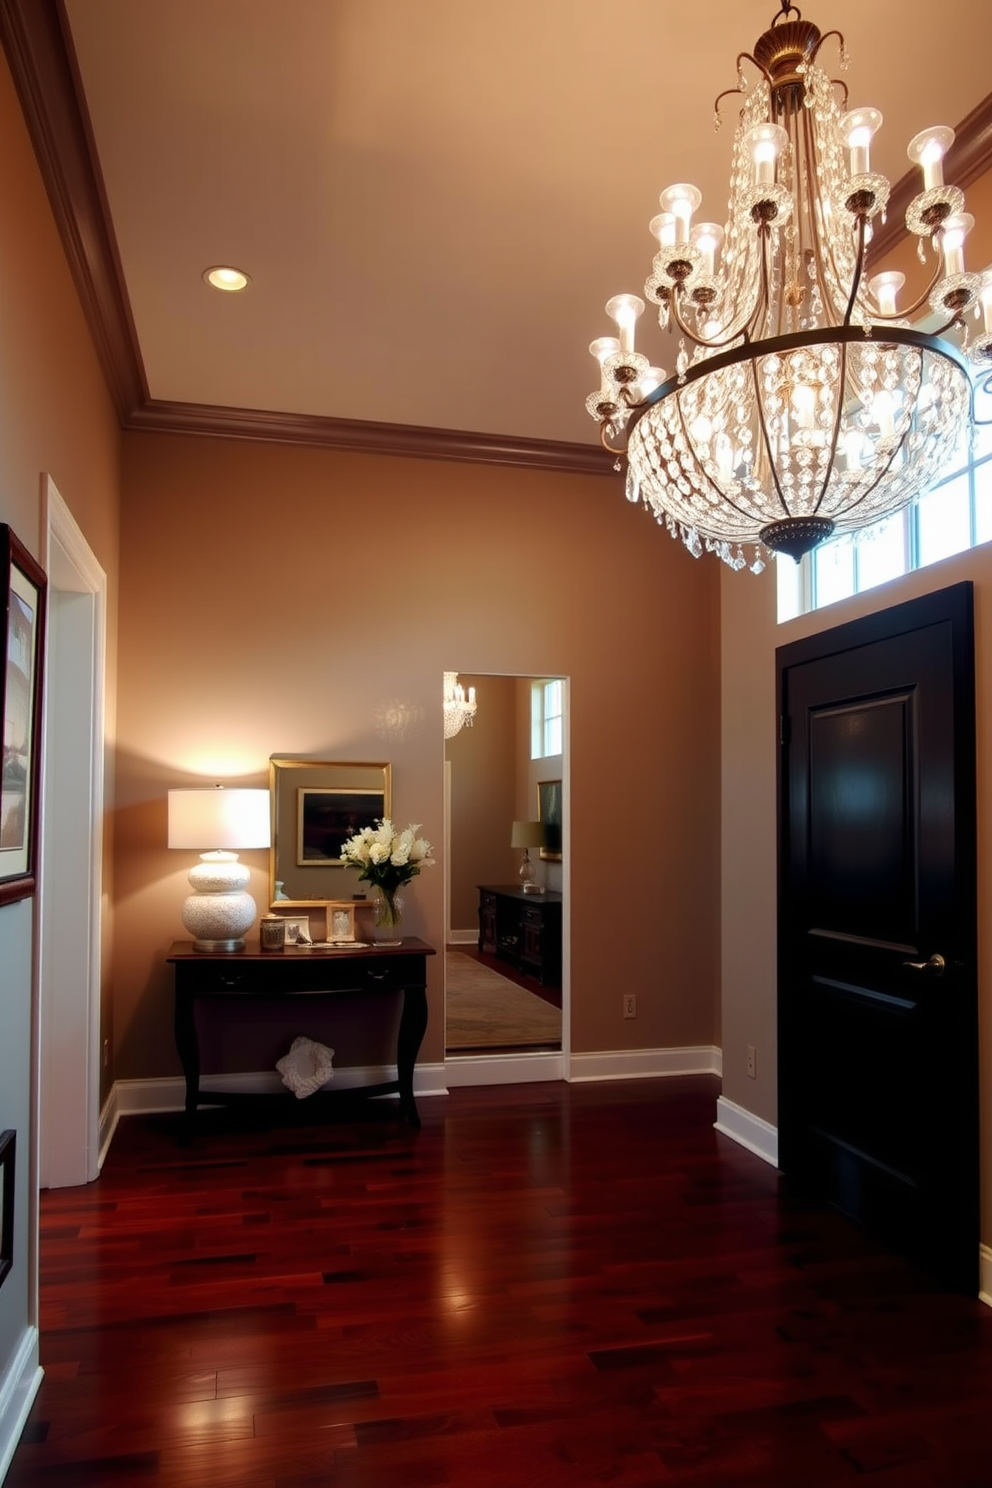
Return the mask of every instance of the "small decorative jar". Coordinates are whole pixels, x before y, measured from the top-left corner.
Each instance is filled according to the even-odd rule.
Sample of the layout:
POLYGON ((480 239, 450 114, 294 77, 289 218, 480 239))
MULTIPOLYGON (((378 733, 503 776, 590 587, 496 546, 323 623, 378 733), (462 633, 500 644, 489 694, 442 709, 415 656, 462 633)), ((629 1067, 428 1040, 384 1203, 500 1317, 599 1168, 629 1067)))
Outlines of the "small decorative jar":
POLYGON ((262 951, 270 951, 283 950, 285 943, 285 920, 280 916, 273 914, 267 914, 260 919, 260 947, 262 951))

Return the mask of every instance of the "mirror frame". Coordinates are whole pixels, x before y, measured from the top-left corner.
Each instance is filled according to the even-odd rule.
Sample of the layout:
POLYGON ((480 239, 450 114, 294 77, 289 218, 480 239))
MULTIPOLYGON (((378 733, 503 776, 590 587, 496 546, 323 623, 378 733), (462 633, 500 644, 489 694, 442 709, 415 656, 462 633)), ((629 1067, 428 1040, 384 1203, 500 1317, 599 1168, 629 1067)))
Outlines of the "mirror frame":
POLYGON ((391 766, 389 762, 332 761, 303 756, 272 755, 270 761, 271 841, 269 863, 269 906, 275 910, 326 904, 349 900, 359 889, 355 871, 337 860, 301 862, 299 849, 301 825, 300 791, 381 791, 383 807, 376 809, 375 817, 391 818, 391 766), (275 882, 284 884, 287 897, 276 899, 275 882), (313 892, 304 894, 301 889, 312 884, 313 892))

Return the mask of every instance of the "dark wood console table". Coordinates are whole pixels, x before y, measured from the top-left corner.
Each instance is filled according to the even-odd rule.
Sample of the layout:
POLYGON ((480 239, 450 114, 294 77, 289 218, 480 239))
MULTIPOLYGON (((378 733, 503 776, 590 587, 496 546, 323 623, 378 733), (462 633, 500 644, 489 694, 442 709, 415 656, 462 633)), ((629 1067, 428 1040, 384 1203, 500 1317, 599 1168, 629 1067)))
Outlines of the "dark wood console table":
POLYGON ((184 1136, 191 1136, 199 1104, 228 1105, 235 1098, 229 1093, 200 1088, 200 1053, 194 1006, 199 999, 236 1004, 245 999, 287 1000, 300 997, 403 993, 403 1001, 396 1046, 397 1079, 345 1091, 320 1091, 297 1103, 293 1095, 267 1097, 273 1100, 285 1099, 319 1111, 329 1100, 399 1093, 400 1114, 414 1127, 421 1126, 413 1095, 413 1072, 428 1020, 426 993, 426 958, 435 953, 432 947, 414 938, 405 938, 397 948, 372 946, 264 952, 251 943, 244 951, 222 954, 197 952, 189 941, 174 942, 166 958, 175 971, 175 1040, 186 1083, 184 1136))
POLYGON ((560 986, 562 963, 562 896, 559 892, 527 893, 518 885, 479 886, 479 951, 493 954, 513 964, 524 973, 532 975, 545 985, 560 986))

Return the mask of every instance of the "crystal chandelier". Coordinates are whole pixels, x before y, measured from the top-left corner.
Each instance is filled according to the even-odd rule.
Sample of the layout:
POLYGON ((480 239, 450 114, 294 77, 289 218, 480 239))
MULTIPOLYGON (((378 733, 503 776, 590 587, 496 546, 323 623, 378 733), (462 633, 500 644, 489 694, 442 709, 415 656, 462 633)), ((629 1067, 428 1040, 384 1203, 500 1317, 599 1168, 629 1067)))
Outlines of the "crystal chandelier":
POLYGON ((835 37, 846 67, 845 39, 838 31, 823 33, 784 0, 752 52, 738 56, 738 86, 715 101, 718 127, 721 100, 736 93, 743 99, 734 142, 729 219, 725 226, 691 221, 702 200, 696 187, 680 183, 665 190, 650 228, 659 245, 643 294, 657 308, 660 326, 680 337, 676 374, 670 376, 634 349, 634 326, 646 305, 635 295, 617 295, 605 306, 619 333, 590 344, 601 369, 601 386, 585 402, 608 450, 627 459, 627 499, 643 502, 695 556, 710 550, 734 568, 762 569, 767 549, 800 557, 832 534, 859 530, 904 507, 934 483, 972 410, 968 360, 992 362, 992 284, 964 269, 964 240, 975 219, 965 212, 963 192, 943 181, 942 160, 955 135, 946 127, 930 127, 911 140, 907 155, 922 171, 922 187, 905 214, 925 265, 928 241, 935 261, 929 283, 912 305, 896 307, 905 276, 891 272, 865 276, 873 220, 885 211, 890 183, 870 168, 870 141, 883 120, 875 108, 848 109, 847 91, 816 64, 824 42, 835 37), (911 328, 910 318, 928 306, 941 322, 932 335, 911 328), (982 305, 985 331, 969 344, 965 317, 982 305), (745 63, 758 74, 749 87, 745 63))
POLYGON ((467 691, 457 680, 458 672, 446 671, 443 675, 443 702, 444 738, 448 739, 458 734, 463 726, 471 726, 477 709, 475 688, 470 686, 467 691))

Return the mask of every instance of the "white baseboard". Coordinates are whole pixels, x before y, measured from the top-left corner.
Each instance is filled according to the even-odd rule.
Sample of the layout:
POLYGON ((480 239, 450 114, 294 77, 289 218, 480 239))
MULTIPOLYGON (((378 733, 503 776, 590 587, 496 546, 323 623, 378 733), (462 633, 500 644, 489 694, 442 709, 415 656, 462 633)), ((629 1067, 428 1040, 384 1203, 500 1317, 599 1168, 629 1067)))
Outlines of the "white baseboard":
POLYGON ((717 1103, 717 1120, 714 1124, 717 1131, 729 1137, 771 1165, 777 1167, 778 1157, 778 1135, 776 1127, 721 1095, 717 1103))
POLYGON ((98 1170, 102 1169, 121 1115, 118 1096, 118 1084, 115 1082, 100 1113, 98 1129, 98 1153, 97 1160, 98 1170))
POLYGON ((563 1056, 559 1053, 537 1053, 449 1056, 443 1066, 448 1088, 526 1083, 545 1081, 561 1081, 564 1077, 563 1056))
POLYGON ((39 1361, 39 1336, 37 1328, 27 1326, 6 1374, 0 1382, 0 1484, 5 1477, 43 1377, 39 1361))
POLYGON ((722 1074, 722 1051, 714 1046, 625 1051, 609 1051, 587 1054, 571 1054, 567 1079, 573 1082, 657 1077, 705 1073, 718 1075, 722 1074))
MULTIPOLYGON (((119 1118, 133 1114, 148 1114, 181 1111, 185 1103, 185 1082, 181 1076, 148 1079, 117 1081, 104 1109, 106 1115, 113 1105, 113 1125, 109 1130, 108 1143, 119 1118)), ((257 1071, 220 1075, 202 1075, 201 1085, 224 1093, 243 1094, 286 1093, 286 1089, 276 1071, 257 1071)), ((331 1091, 387 1082, 396 1078, 395 1067, 351 1067, 336 1070, 327 1088, 331 1091)), ((447 1094, 444 1064, 418 1064, 414 1071, 414 1093, 419 1096, 447 1094)))
POLYGON ((992 1247, 980 1244, 980 1284, 979 1299, 988 1306, 992 1307, 992 1247))
POLYGON ((451 930, 448 939, 448 945, 470 945, 477 946, 479 938, 479 934, 478 927, 473 929, 451 930))

